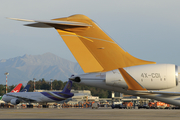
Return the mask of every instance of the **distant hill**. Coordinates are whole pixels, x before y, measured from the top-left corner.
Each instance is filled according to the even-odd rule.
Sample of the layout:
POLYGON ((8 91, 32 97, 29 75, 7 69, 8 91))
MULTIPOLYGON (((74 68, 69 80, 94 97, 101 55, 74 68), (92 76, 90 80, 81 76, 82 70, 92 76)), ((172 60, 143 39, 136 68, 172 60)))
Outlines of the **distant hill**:
POLYGON ((5 72, 9 72, 8 79, 8 85, 17 84, 21 82, 21 83, 26 84, 28 81, 34 79, 32 78, 36 78, 38 80, 43 78, 46 80, 55 79, 65 81, 67 81, 69 77, 73 74, 80 74, 84 73, 78 63, 72 62, 57 56, 51 53, 46 53, 42 55, 29 55, 25 54, 24 56, 14 57, 16 58, 4 59, 0 60, 0 84, 5 84, 5 80, 6 78, 4 74, 5 72))

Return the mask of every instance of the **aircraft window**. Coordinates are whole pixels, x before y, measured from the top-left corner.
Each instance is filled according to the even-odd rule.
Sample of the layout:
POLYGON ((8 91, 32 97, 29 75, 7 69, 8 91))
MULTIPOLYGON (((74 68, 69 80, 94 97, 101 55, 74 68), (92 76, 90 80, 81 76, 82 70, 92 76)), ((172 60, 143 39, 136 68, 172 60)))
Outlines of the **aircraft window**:
POLYGON ((164 78, 164 82, 166 79, 167 78, 164 78))
POLYGON ((153 79, 150 80, 153 81, 153 79))
POLYGON ((140 80, 143 82, 143 79, 140 80))

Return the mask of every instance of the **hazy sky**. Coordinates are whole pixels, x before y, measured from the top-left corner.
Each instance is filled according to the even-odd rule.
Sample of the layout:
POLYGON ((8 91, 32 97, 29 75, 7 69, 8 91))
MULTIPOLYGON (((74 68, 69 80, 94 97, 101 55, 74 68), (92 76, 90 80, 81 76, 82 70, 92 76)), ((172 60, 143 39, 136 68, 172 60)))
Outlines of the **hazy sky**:
POLYGON ((0 0, 0 59, 7 59, 19 56, 26 54, 31 55, 38 55, 50 52, 63 58, 73 61, 76 61, 55 29, 49 28, 44 29, 40 28, 34 28, 23 26, 26 22, 14 21, 5 18, 7 17, 11 17, 28 19, 45 20, 49 20, 54 18, 58 18, 65 17, 75 14, 83 14, 94 20, 95 22, 123 48, 132 55, 141 59, 154 61, 158 63, 170 63, 180 65, 180 0, 0 0))

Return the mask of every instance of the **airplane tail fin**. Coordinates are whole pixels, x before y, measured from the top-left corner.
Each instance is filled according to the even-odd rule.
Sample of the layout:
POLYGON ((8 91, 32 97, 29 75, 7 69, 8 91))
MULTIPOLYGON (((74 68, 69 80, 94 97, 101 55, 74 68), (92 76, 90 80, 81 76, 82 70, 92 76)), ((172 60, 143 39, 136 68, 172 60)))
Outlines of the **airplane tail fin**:
POLYGON ((0 100, 1 100, 3 96, 0 96, 0 100))
POLYGON ((139 65, 150 64, 155 64, 155 62, 147 61, 139 59, 135 57, 134 57, 127 52, 125 51, 114 41, 93 21, 91 19, 84 15, 76 14, 78 15, 73 15, 68 17, 62 18, 53 19, 49 21, 45 21, 29 20, 24 19, 10 18, 10 19, 23 21, 32 22, 36 22, 32 24, 26 24, 26 26, 37 27, 46 28, 50 27, 54 27, 60 35, 74 56, 78 62, 85 73, 96 72, 104 72, 116 69, 121 68, 139 65))
POLYGON ((20 92, 28 92, 30 85, 31 84, 29 84, 25 86, 20 92))
POLYGON ((69 80, 66 84, 62 92, 66 93, 70 93, 72 85, 72 81, 69 80))
POLYGON ((22 85, 22 83, 19 83, 11 92, 11 93, 14 92, 14 93, 19 92, 22 85))

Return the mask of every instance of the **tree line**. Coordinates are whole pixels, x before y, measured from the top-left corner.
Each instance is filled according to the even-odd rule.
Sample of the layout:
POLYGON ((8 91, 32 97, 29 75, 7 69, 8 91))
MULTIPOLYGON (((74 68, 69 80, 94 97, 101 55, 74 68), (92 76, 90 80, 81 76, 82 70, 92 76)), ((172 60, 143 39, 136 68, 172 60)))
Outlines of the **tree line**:
MULTIPOLYGON (((99 96, 101 98, 111 98, 111 91, 106 90, 99 88, 89 86, 85 85, 83 85, 73 82, 72 87, 72 89, 77 90, 90 90, 93 97, 94 96, 99 96)), ((51 82, 49 81, 47 81, 43 78, 38 81, 35 81, 35 89, 38 90, 51 90, 51 82)), ((52 83, 52 89, 55 90, 63 90, 63 89, 65 86, 67 82, 64 82, 60 80, 53 80, 52 83)), ((4 95, 6 90, 5 85, 0 84, 0 96, 4 95)), ((30 84, 29 92, 32 92, 34 89, 34 82, 33 80, 29 80, 27 84, 30 84)), ((13 86, 8 86, 8 92, 9 92, 17 85, 11 85, 13 86)), ((22 89, 25 87, 23 86, 20 88, 22 89)))

